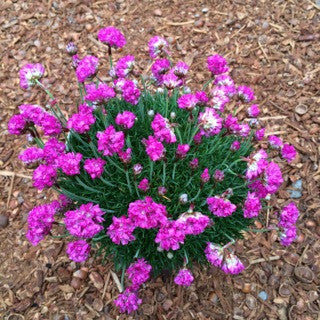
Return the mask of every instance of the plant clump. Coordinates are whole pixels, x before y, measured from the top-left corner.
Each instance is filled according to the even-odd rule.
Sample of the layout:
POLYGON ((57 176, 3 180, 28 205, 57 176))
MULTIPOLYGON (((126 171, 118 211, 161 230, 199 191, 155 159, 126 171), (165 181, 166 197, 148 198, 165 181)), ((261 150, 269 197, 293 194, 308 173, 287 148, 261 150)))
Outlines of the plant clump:
MULTIPOLYGON (((186 82, 189 66, 182 61, 172 62, 167 41, 158 35, 149 40, 149 52, 152 59, 151 76, 140 76, 136 69, 134 56, 128 54, 115 62, 111 52, 126 45, 126 39, 117 28, 108 27, 99 30, 98 39, 105 44, 109 56, 111 83, 103 83, 98 76, 99 60, 96 56, 78 57, 75 43, 67 45, 78 82, 81 101, 75 113, 66 119, 53 95, 40 81, 46 72, 41 64, 27 64, 20 70, 20 83, 23 90, 37 85, 49 95, 49 102, 45 108, 35 105, 20 105, 19 114, 12 116, 8 124, 9 133, 17 135, 27 134, 31 146, 20 153, 19 158, 28 166, 34 166, 33 185, 40 190, 52 187, 60 194, 59 199, 36 207, 29 212, 27 238, 35 246, 47 236, 54 233, 54 223, 65 225, 65 234, 61 235, 69 240, 66 251, 70 259, 80 263, 86 260, 94 247, 97 254, 112 258, 117 270, 122 270, 122 284, 126 273, 130 284, 115 301, 121 312, 133 312, 143 302, 138 297, 138 290, 150 277, 166 270, 178 271, 174 281, 177 285, 188 286, 195 280, 189 269, 194 262, 211 264, 226 273, 237 274, 245 268, 234 252, 234 244, 262 213, 269 199, 277 192, 283 181, 280 166, 272 159, 276 153, 289 162, 296 156, 295 149, 276 136, 268 136, 268 149, 258 148, 257 142, 265 138, 265 130, 258 121, 259 109, 252 88, 243 85, 237 86, 228 72, 230 68, 225 58, 217 54, 208 57, 207 62, 210 78, 200 91, 192 93, 186 82), (238 109, 247 109, 247 121, 241 122, 236 115, 238 109)), ((269 226, 267 230, 278 229, 281 244, 287 246, 295 239, 298 211, 294 203, 290 203, 278 214, 279 226, 269 226)))

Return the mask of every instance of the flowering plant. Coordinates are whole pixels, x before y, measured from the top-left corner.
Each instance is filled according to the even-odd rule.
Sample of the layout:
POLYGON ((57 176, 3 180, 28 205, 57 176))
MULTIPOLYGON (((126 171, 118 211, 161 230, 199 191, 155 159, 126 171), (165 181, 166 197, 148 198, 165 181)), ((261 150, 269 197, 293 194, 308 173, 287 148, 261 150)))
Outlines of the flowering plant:
MULTIPOLYGON (((257 141, 264 139, 265 132, 257 118, 260 112, 252 89, 246 86, 236 86, 230 75, 227 61, 219 55, 208 56, 207 64, 211 77, 202 90, 194 93, 185 85, 189 66, 181 60, 174 65, 171 59, 167 41, 157 35, 149 41, 149 50, 152 61, 151 77, 140 77, 135 68, 135 57, 130 55, 120 58, 114 65, 112 51, 125 45, 127 40, 117 28, 109 27, 99 30, 98 39, 105 44, 109 54, 111 83, 103 83, 97 75, 99 59, 94 56, 79 57, 74 43, 67 44, 67 50, 71 55, 79 86, 81 101, 76 113, 66 118, 48 89, 40 81, 46 71, 41 64, 26 64, 20 71, 21 88, 27 89, 35 85, 46 91, 50 99, 46 109, 36 105, 19 105, 19 113, 9 120, 8 129, 11 134, 28 134, 28 141, 38 145, 27 148, 18 156, 23 162, 36 167, 33 174, 33 185, 40 190, 51 187, 60 194, 59 200, 37 206, 29 212, 27 237, 34 246, 50 233, 55 222, 64 224, 69 241, 66 252, 73 261, 82 262, 86 260, 92 247, 105 257, 111 255, 117 270, 122 269, 124 279, 125 271, 131 284, 115 301, 121 312, 133 312, 141 302, 136 293, 152 272, 155 276, 166 269, 179 270, 174 280, 177 285, 189 286, 194 279, 189 268, 192 262, 209 263, 225 272, 234 274, 242 271, 245 267, 233 251, 233 244, 259 215, 272 195, 276 193, 283 181, 280 167, 271 158, 278 153, 290 163, 296 155, 294 148, 275 136, 269 136, 269 149, 257 148, 257 141), (248 119, 242 123, 236 115, 239 110, 246 110, 248 119)), ((287 247, 295 238, 298 211, 294 203, 290 203, 278 214, 279 224, 267 228, 279 230, 280 242, 287 247)))

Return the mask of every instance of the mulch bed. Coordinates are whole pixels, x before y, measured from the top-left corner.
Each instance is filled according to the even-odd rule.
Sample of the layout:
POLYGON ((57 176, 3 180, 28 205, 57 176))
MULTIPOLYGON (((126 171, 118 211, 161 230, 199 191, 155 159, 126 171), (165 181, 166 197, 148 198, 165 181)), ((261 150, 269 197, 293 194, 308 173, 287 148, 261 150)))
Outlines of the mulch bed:
MULTIPOLYGON (((319 287, 320 281, 320 189, 319 147, 320 121, 320 9, 313 0, 231 0, 219 1, 137 0, 95 1, 86 0, 42 1, 3 0, 0 4, 0 54, 1 58, 0 81, 1 124, 0 145, 0 213, 9 216, 9 225, 0 231, 0 319, 52 319, 56 320, 91 319, 240 319, 320 319, 319 287), (143 302, 138 312, 132 316, 120 315, 112 302, 119 292, 112 262, 103 265, 91 258, 81 265, 69 261, 65 253, 64 243, 59 239, 48 238, 36 247, 31 247, 25 238, 27 212, 35 205, 53 198, 50 192, 38 192, 32 187, 30 178, 33 173, 17 160, 17 155, 26 145, 25 138, 9 136, 6 128, 9 117, 17 111, 17 106, 24 103, 44 104, 47 98, 37 90, 23 91, 19 88, 18 71, 25 62, 39 62, 45 65, 47 73, 44 83, 49 86, 69 114, 78 100, 76 83, 69 57, 64 50, 66 42, 73 40, 78 44, 80 55, 93 53, 103 60, 99 76, 108 79, 106 50, 96 40, 97 30, 108 25, 119 27, 127 37, 128 45, 116 55, 135 54, 140 69, 145 70, 150 67, 151 62, 147 52, 147 40, 154 35, 163 35, 170 41, 175 62, 180 59, 191 65, 190 88, 199 88, 208 76, 205 66, 206 56, 215 52, 225 56, 229 62, 235 82, 250 85, 255 89, 257 100, 263 111, 262 119, 269 133, 277 133, 296 147, 300 156, 284 170, 284 182, 277 199, 269 202, 275 209, 290 201, 290 189, 295 181, 302 180, 302 194, 295 200, 300 208, 299 233, 297 241, 287 249, 280 246, 274 233, 246 233, 235 249, 248 267, 241 275, 228 276, 215 269, 194 268, 195 280, 191 287, 182 290, 174 285, 172 276, 164 275, 148 282, 140 294, 143 302)), ((272 223, 274 212, 270 210, 267 223, 272 223)))

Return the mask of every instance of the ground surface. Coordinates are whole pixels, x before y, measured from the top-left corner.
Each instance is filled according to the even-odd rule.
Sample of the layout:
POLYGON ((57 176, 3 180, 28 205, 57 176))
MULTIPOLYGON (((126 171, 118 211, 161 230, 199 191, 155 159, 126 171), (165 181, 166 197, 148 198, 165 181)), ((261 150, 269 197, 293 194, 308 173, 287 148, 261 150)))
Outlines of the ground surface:
MULTIPOLYGON (((259 0, 158 1, 146 0, 88 1, 82 0, 46 1, 25 1, 3 0, 0 4, 0 37, 1 41, 0 100, 1 133, 0 138, 0 213, 9 216, 9 225, 0 231, 0 319, 241 319, 320 319, 319 288, 320 263, 319 136, 320 82, 319 9, 312 0, 259 0), (144 68, 150 65, 146 44, 150 37, 157 34, 167 37, 171 43, 174 59, 182 59, 191 64, 192 74, 190 86, 197 89, 208 75, 205 70, 206 56, 215 52, 225 55, 230 63, 233 75, 237 82, 254 86, 268 132, 280 132, 281 136, 297 148, 299 156, 284 172, 285 180, 278 200, 270 202, 277 208, 290 200, 289 190, 292 182, 302 179, 303 187, 302 196, 295 199, 301 211, 298 241, 286 250, 279 245, 274 234, 247 233, 244 240, 237 245, 237 252, 249 267, 240 275, 231 278, 214 269, 201 271, 195 268, 196 279, 190 288, 178 290, 171 277, 152 279, 141 293, 143 304, 134 317, 118 314, 112 303, 118 291, 111 263, 103 266, 89 260, 84 264, 82 274, 88 276, 80 282, 71 276, 80 266, 70 262, 64 252, 64 244, 59 240, 45 240, 37 247, 31 247, 25 238, 27 212, 36 204, 46 201, 50 194, 39 193, 31 187, 30 175, 32 171, 25 168, 17 159, 17 155, 26 144, 24 138, 7 136, 6 122, 22 103, 44 103, 45 97, 37 90, 24 92, 18 88, 18 70, 25 62, 41 62, 46 66, 47 74, 45 84, 49 85, 66 110, 72 109, 76 100, 76 84, 69 58, 64 51, 65 44, 70 40, 77 42, 81 54, 92 53, 98 55, 105 63, 99 74, 106 77, 106 53, 95 40, 98 28, 114 24, 126 34, 128 44, 121 54, 132 53, 136 55, 139 67, 144 68)), ((269 215, 272 222, 272 210, 269 215)))

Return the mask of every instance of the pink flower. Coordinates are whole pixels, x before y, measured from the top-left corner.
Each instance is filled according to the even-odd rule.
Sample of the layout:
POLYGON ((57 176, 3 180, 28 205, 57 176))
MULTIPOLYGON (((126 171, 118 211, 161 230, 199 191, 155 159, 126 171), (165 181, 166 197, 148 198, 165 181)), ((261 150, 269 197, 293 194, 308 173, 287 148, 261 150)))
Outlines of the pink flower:
POLYGON ((164 118, 161 114, 157 113, 154 118, 151 124, 152 130, 153 128, 155 138, 159 139, 160 141, 164 141, 169 144, 171 143, 175 143, 176 141, 176 136, 175 136, 173 127, 170 123, 168 119, 164 118))
POLYGON ((207 202, 209 209, 213 214, 219 217, 226 217, 232 215, 232 214, 236 209, 236 205, 232 204, 229 200, 218 196, 214 196, 216 197, 211 197, 207 198, 206 202, 207 202))
POLYGON ((194 279, 193 275, 192 274, 188 269, 184 268, 183 270, 182 268, 174 279, 174 281, 177 285, 184 286, 190 286, 194 279))
MULTIPOLYGON (((239 130, 238 134, 243 137, 247 137, 248 136, 250 132, 250 128, 248 124, 240 124, 239 126, 239 130)), ((261 136, 261 133, 260 134, 261 136)))
POLYGON ((80 172, 80 163, 82 159, 82 154, 80 153, 76 153, 71 152, 64 154, 60 155, 57 161, 58 166, 65 174, 70 176, 79 174, 80 172))
POLYGON ((198 100, 194 94, 184 94, 177 100, 178 106, 179 108, 188 110, 189 111, 193 110, 196 106, 198 102, 198 100))
POLYGON ((158 59, 154 61, 151 68, 152 74, 156 81, 157 81, 158 85, 161 85, 163 82, 163 76, 170 68, 170 61, 167 59, 158 59))
POLYGON ((120 31, 120 30, 112 26, 108 26, 108 27, 100 29, 98 33, 98 37, 99 41, 103 42, 110 46, 111 47, 117 48, 121 48, 126 45, 126 40, 124 36, 120 31))
POLYGON ((275 193, 283 182, 283 179, 282 174, 280 168, 276 163, 272 162, 270 162, 265 169, 264 175, 265 177, 265 187, 268 192, 272 194, 275 193))
POLYGON ((128 111, 124 111, 123 113, 118 113, 117 117, 116 115, 115 123, 120 126, 122 126, 122 128, 127 130, 132 128, 134 124, 136 119, 136 115, 132 112, 128 111))
POLYGON ((28 89, 36 84, 36 80, 40 80, 43 75, 45 71, 45 70, 42 64, 38 63, 36 64, 27 64, 23 66, 20 70, 20 87, 23 89, 28 89))
POLYGON ((257 130, 255 133, 255 138, 259 141, 263 139, 265 134, 265 128, 264 128, 257 130))
POLYGON ((176 156, 181 159, 186 157, 187 152, 190 150, 190 146, 187 144, 178 144, 176 152, 176 156))
POLYGON ((172 90, 175 88, 180 87, 183 83, 181 79, 176 76, 173 72, 169 72, 168 74, 163 75, 162 79, 163 83, 163 84, 168 90, 172 90))
POLYGON ((131 264, 127 270, 126 272, 128 276, 128 277, 131 281, 134 288, 137 288, 147 281, 150 276, 151 269, 152 269, 151 265, 146 262, 145 259, 141 258, 136 261, 136 262, 131 264))
POLYGON ((57 166, 57 161, 61 154, 62 155, 64 152, 66 147, 64 143, 63 142, 59 142, 56 138, 50 138, 45 144, 43 149, 44 159, 46 163, 52 165, 57 166))
POLYGON ((116 76, 120 78, 124 78, 128 76, 128 75, 133 69, 135 63, 135 59, 134 56, 130 55, 126 55, 128 56, 123 57, 120 59, 118 61, 115 68, 115 72, 116 76))
POLYGON ((96 120, 93 114, 93 109, 87 105, 85 104, 84 104, 79 106, 79 113, 73 114, 67 123, 67 128, 72 129, 78 133, 82 134, 89 131, 92 124, 94 124, 96 120))
POLYGON ((206 136, 210 136, 218 134, 221 130, 222 126, 222 119, 216 112, 213 108, 206 107, 204 112, 199 113, 198 121, 201 133, 206 136))
POLYGON ((201 180, 203 183, 207 183, 210 179, 210 176, 208 168, 205 168, 201 175, 201 180))
POLYGON ((247 198, 246 199, 244 203, 243 213, 245 218, 250 218, 257 217, 262 208, 259 197, 253 192, 248 192, 247 198))
POLYGON ((124 146, 125 141, 124 140, 124 133, 121 131, 116 131, 114 127, 111 125, 109 126, 108 126, 104 132, 99 132, 97 133, 98 143, 98 151, 103 152, 104 157, 105 156, 111 156, 115 153, 119 152, 124 146))
POLYGON ((208 216, 204 215, 200 212, 190 212, 188 211, 179 216, 177 223, 179 224, 186 235, 197 235, 202 233, 209 224, 210 220, 208 216))
POLYGON ((100 158, 93 158, 91 159, 86 159, 84 163, 84 168, 86 172, 90 175, 92 179, 100 178, 104 171, 104 166, 106 163, 106 161, 100 158))
POLYGON ((237 89, 239 97, 245 102, 247 103, 252 101, 255 100, 254 92, 253 91, 250 87, 244 86, 239 86, 237 89))
POLYGON ((268 195, 268 191, 267 190, 263 184, 259 179, 248 185, 249 188, 254 191, 254 193, 259 197, 257 198, 264 199, 268 195))
POLYGON ((118 218, 114 216, 112 217, 113 221, 108 228, 107 233, 113 242, 119 245, 120 244, 125 245, 132 241, 136 239, 134 235, 133 234, 135 227, 130 219, 124 216, 122 216, 118 218))
POLYGON ((119 294, 118 298, 114 301, 114 304, 119 308, 121 313, 127 312, 129 314, 138 309, 139 306, 142 302, 142 300, 138 298, 137 292, 131 288, 127 288, 123 293, 119 294))
POLYGON ((23 134, 25 129, 27 125, 27 123, 24 116, 20 114, 16 114, 18 115, 13 115, 10 119, 8 123, 8 130, 10 134, 19 135, 23 134))
POLYGON ((57 177, 57 172, 55 168, 53 167, 54 166, 41 164, 34 170, 33 175, 33 186, 42 191, 45 187, 49 187, 53 186, 56 181, 57 177))
POLYGON ((259 115, 260 111, 258 105, 256 104, 251 105, 248 109, 247 112, 249 116, 255 118, 259 115))
POLYGON ((290 162, 289 163, 293 161, 296 156, 296 152, 294 147, 292 145, 288 144, 284 144, 282 148, 281 153, 282 157, 288 161, 286 162, 290 162))
POLYGON ((32 209, 28 214, 28 230, 26 236, 27 238, 33 246, 37 245, 50 231, 52 227, 54 220, 54 216, 57 210, 57 206, 58 202, 54 200, 54 202, 47 204, 37 206, 32 209))
POLYGON ((272 135, 273 136, 269 136, 268 139, 269 143, 271 148, 276 149, 282 148, 283 144, 282 140, 276 136, 272 135))
POLYGON ((146 152, 152 161, 156 161, 160 160, 164 157, 165 153, 165 149, 162 143, 158 141, 155 137, 151 136, 149 136, 148 139, 143 139, 142 142, 146 147, 146 152))
POLYGON ((238 118, 237 117, 233 117, 230 113, 225 119, 224 123, 224 127, 233 133, 238 133, 236 132, 240 131, 240 126, 238 122, 238 118))
POLYGON ((148 229, 159 227, 163 225, 167 222, 167 216, 166 207, 159 203, 154 202, 151 197, 147 196, 144 200, 137 200, 129 204, 128 212, 128 216, 137 228, 138 227, 148 229))
POLYGON ((81 60, 80 61, 76 69, 76 75, 79 82, 83 82, 94 75, 97 72, 99 60, 97 57, 88 55, 81 60))
POLYGON ((167 41, 163 38, 159 36, 156 36, 151 38, 148 44, 150 57, 153 59, 157 58, 159 56, 164 55, 168 55, 169 53, 168 49, 168 45, 167 41))
POLYGON ((44 156, 43 149, 35 147, 32 147, 28 148, 19 154, 19 159, 25 163, 28 164, 41 161, 41 159, 42 161, 44 156))
POLYGON ((125 101, 134 105, 138 104, 141 92, 140 91, 137 87, 134 81, 128 80, 129 79, 119 78, 121 79, 116 79, 114 82, 114 86, 116 91, 121 93, 122 97, 125 101))
POLYGON ((195 94, 196 97, 198 101, 197 104, 199 106, 206 106, 209 100, 208 96, 207 95, 204 91, 197 91, 195 94))
POLYGON ((66 251, 70 259, 76 262, 81 262, 85 261, 88 257, 90 252, 90 245, 84 240, 76 240, 78 241, 69 242, 67 246, 67 250, 66 251))
POLYGON ((223 259, 223 247, 217 244, 207 242, 207 245, 205 251, 204 250, 207 259, 210 264, 216 267, 221 267, 223 259))
POLYGON ((229 253, 226 258, 224 262, 221 267, 222 271, 223 271, 228 274, 237 274, 243 271, 245 268, 244 266, 237 256, 231 253, 229 253))
POLYGON ((247 164, 246 177, 247 179, 251 180, 259 176, 264 170, 267 166, 268 164, 267 160, 266 160, 268 156, 266 152, 262 149, 260 149, 257 153, 253 154, 248 160, 247 164))
POLYGON ((104 103, 108 101, 116 96, 116 94, 113 88, 108 86, 108 85, 103 83, 99 83, 98 86, 96 84, 92 83, 91 84, 87 84, 85 87, 87 93, 85 97, 85 100, 97 103, 104 103))
POLYGON ((118 155, 120 160, 124 163, 126 164, 130 163, 130 162, 132 158, 132 154, 131 156, 132 150, 131 148, 127 148, 125 151, 121 151, 123 150, 118 151, 118 155))
POLYGON ((291 227, 285 228, 284 227, 284 231, 280 234, 280 243, 284 246, 288 246, 296 239, 297 233, 296 226, 294 225, 289 226, 291 227))
POLYGON ((227 72, 229 69, 227 65, 227 61, 221 56, 217 54, 215 55, 209 56, 207 59, 207 66, 209 70, 213 75, 218 75, 227 72))
POLYGON ((162 225, 157 234, 155 240, 156 243, 159 243, 160 248, 167 251, 170 250, 178 250, 180 247, 180 243, 184 243, 185 237, 186 236, 183 230, 181 230, 180 225, 180 224, 175 221, 171 221, 167 220, 166 224, 162 225))
POLYGON ((279 227, 288 228, 289 228, 297 222, 299 214, 299 211, 294 202, 292 202, 283 208, 280 214, 280 218, 279 227))
POLYGON ((221 74, 217 76, 216 75, 214 82, 215 85, 220 86, 234 87, 234 82, 232 78, 229 75, 225 74, 221 74))
POLYGON ((100 223, 104 221, 103 217, 104 213, 100 208, 99 205, 95 205, 92 203, 86 203, 88 204, 83 204, 77 209, 72 211, 68 211, 65 213, 65 217, 64 221, 66 228, 70 233, 72 235, 81 238, 92 238, 104 228, 100 223))
POLYGON ((145 178, 141 180, 138 186, 139 189, 145 192, 146 192, 150 189, 149 182, 147 178, 145 178))
POLYGON ((182 61, 178 61, 176 65, 176 66, 173 67, 172 71, 176 76, 180 78, 184 78, 187 74, 189 69, 189 67, 186 63, 182 61))

